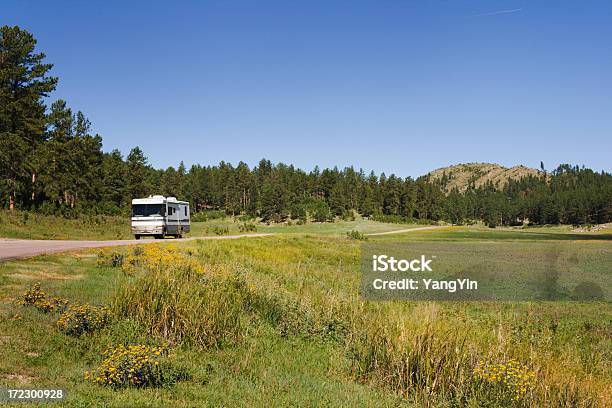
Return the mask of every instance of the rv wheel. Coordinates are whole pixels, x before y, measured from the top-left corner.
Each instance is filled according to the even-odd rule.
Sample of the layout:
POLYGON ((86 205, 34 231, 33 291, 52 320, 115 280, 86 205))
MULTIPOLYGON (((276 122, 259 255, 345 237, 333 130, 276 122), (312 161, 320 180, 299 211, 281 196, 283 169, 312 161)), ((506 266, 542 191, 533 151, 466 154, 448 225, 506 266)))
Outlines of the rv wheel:
POLYGON ((138 234, 134 234, 136 235, 134 236, 136 240, 138 240, 142 237, 138 234))

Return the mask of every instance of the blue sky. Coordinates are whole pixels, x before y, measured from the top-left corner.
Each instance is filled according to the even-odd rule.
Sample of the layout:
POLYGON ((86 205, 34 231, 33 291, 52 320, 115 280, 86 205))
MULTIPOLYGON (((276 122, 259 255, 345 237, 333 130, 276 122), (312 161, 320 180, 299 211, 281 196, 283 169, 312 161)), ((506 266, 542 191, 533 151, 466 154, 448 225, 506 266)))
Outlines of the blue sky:
POLYGON ((60 81, 53 98, 65 98, 73 109, 84 111, 103 138, 106 152, 116 147, 125 153, 136 144, 143 148, 153 166, 164 167, 183 161, 188 165, 244 161, 253 166, 262 157, 307 169, 346 165, 404 176, 417 176, 439 167, 462 162, 495 162, 504 165, 523 164, 537 168, 542 159, 549 170, 560 163, 583 164, 596 170, 612 169, 612 1, 354 1, 200 1, 196 2, 50 1, 2 0, 0 24, 19 25, 34 33, 60 81))

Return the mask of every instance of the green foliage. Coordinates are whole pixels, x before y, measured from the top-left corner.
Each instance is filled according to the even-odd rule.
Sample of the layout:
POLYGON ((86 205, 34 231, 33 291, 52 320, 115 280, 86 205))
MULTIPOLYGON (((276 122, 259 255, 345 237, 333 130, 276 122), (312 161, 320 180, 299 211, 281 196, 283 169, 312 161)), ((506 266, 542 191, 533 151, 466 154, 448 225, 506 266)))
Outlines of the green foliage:
POLYGON ((244 280, 239 277, 227 274, 223 271, 199 273, 170 260, 164 268, 145 268, 145 273, 139 274, 131 283, 120 289, 115 299, 114 309, 117 315, 132 319, 144 325, 152 333, 173 341, 181 341, 204 348, 214 348, 240 341, 243 331, 241 315, 247 294, 244 280))
POLYGON ((61 315, 56 324, 57 328, 63 333, 74 336, 79 336, 86 333, 90 333, 101 329, 108 325, 111 320, 111 315, 109 309, 104 306, 100 307, 83 304, 71 304, 61 315))
POLYGON ((4 237, 34 239, 127 239, 131 237, 129 226, 129 219, 125 217, 110 216, 82 213, 75 218, 67 219, 61 216, 53 215, 46 215, 35 212, 28 212, 27 225, 23 224, 23 212, 19 210, 10 211, 6 210, 0 210, 0 235, 4 237))
POLYGON ((346 233, 346 234, 349 239, 363 241, 367 240, 367 236, 366 236, 362 233, 356 230, 352 230, 346 233))
MULTIPOLYGON (((309 216, 314 222, 330 222, 337 218, 352 219, 354 209, 364 216, 387 222, 410 223, 415 220, 461 224, 479 220, 490 226, 533 224, 600 224, 612 221, 612 174, 562 164, 552 172, 526 172, 523 178, 509 181, 502 187, 490 181, 477 187, 475 181, 483 171, 474 172, 466 191, 446 191, 446 187, 455 175, 444 173, 439 180, 422 177, 415 180, 391 175, 366 174, 351 167, 304 171, 282 163, 274 164, 264 158, 252 170, 242 161, 236 167, 224 161, 215 166, 194 165, 188 170, 182 162, 176 167, 156 170, 150 166, 144 152, 135 146, 124 160, 120 151, 102 153, 102 136, 91 134, 89 121, 81 111, 74 112, 62 99, 45 106, 45 96, 55 88, 58 79, 46 75, 52 64, 43 64, 44 54, 35 52, 36 41, 30 33, 17 27, 2 26, 0 30, 0 134, 0 206, 29 209, 77 220, 83 213, 127 215, 131 198, 157 194, 176 196, 191 201, 195 221, 207 221, 227 214, 257 216, 267 223, 283 223, 289 216, 305 224, 309 216)), ((31 224, 24 214, 23 224, 31 224)))
POLYGON ((38 310, 45 313, 56 312, 63 312, 68 306, 69 302, 67 299, 60 297, 49 297, 47 293, 42 289, 40 283, 37 283, 27 290, 18 298, 17 303, 24 306, 33 306, 38 310))
POLYGON ((412 333, 400 336, 401 327, 394 326, 394 322, 381 322, 380 317, 375 321, 362 322, 363 326, 356 329, 347 344, 347 354, 352 363, 351 372, 357 379, 368 380, 403 393, 411 392, 418 393, 414 398, 435 405, 435 401, 450 401, 459 402, 472 390, 475 380, 472 373, 471 355, 465 344, 465 340, 458 336, 458 333, 446 333, 430 328, 414 328, 412 333))
MULTIPOLYGON (((229 232, 229 228, 225 226, 214 225, 210 230, 210 231, 216 235, 227 235, 229 232)), ((207 231, 208 233, 208 228, 207 231)))
MULTIPOLYGON (((9 284, 0 285, 0 298, 14 297, 15 286, 31 273, 57 277, 48 281, 48 288, 93 304, 105 304, 117 289, 117 299, 130 304, 130 313, 117 317, 105 328, 87 336, 63 336, 52 323, 53 316, 6 303, 0 304, 3 353, 0 368, 3 372, 36 373, 36 383, 65 383, 72 396, 64 402, 66 406, 96 405, 100 400, 111 406, 148 405, 153 397, 160 405, 184 407, 214 403, 229 406, 244 404, 284 405, 481 407, 560 406, 608 406, 610 306, 604 302, 365 302, 360 299, 359 243, 342 238, 348 225, 340 222, 333 224, 309 224, 302 229, 328 230, 333 236, 279 236, 253 239, 196 241, 139 246, 137 257, 143 258, 132 276, 111 269, 101 274, 93 257, 57 255, 4 263, 1 273, 9 284), (112 345, 158 347, 163 341, 164 336, 175 345, 169 355, 148 358, 159 363, 164 379, 145 383, 158 388, 149 390, 122 380, 108 384, 109 370, 101 369, 99 352, 112 345), (203 333, 222 339, 216 347, 195 341, 203 333), (534 381, 524 385, 518 378, 535 372, 534 381), (81 381, 86 365, 96 377, 81 381), (121 292, 128 287, 133 297, 126 299, 121 292), (105 379, 99 386, 91 383, 97 376, 105 379), (122 388, 115 392, 105 388, 122 388)), ((569 281, 560 284, 589 293, 589 285, 579 285, 587 277, 606 276, 611 255, 606 234, 569 234, 569 227, 510 230, 479 228, 450 228, 410 234, 411 241, 443 256, 453 269, 466 270, 479 258, 492 259, 480 250, 489 248, 509 275, 531 272, 534 260, 545 259, 553 249, 564 248, 554 264, 573 270, 569 281), (579 267, 588 259, 588 271, 579 267)), ((129 361, 118 357, 110 367, 136 368, 129 361)), ((400 237, 394 235, 369 238, 378 242, 393 241, 400 237)), ((18 386, 18 380, 6 378, 7 386, 18 386)), ((372 224, 369 220, 350 229, 372 224)))
POLYGON ((104 351, 104 360, 98 368, 85 374, 85 378, 96 384, 118 388, 133 387, 137 388, 169 386, 180 380, 189 378, 188 372, 179 368, 166 358, 169 350, 168 346, 155 347, 144 345, 120 345, 104 351))
POLYGON ((319 310, 305 300, 300 300, 288 292, 279 290, 272 292, 251 286, 248 292, 247 303, 247 310, 271 324, 282 337, 299 336, 306 338, 314 338, 322 340, 342 340, 349 330, 349 322, 346 317, 349 312, 347 303, 330 303, 327 310, 319 310))
POLYGON ((240 232, 256 232, 257 230, 257 226, 253 223, 242 222, 244 223, 240 224, 238 228, 240 232))
POLYGON ((0 27, 0 174, 2 185, 8 194, 8 205, 12 209, 18 201, 33 194, 36 175, 42 166, 40 156, 44 154, 45 127, 46 123, 44 98, 56 88, 57 78, 47 76, 48 71, 52 68, 52 64, 44 63, 45 53, 35 53, 36 40, 30 33, 16 26, 10 27, 5 25, 0 27))
POLYGON ((106 266, 111 267, 121 267, 123 264, 125 258, 125 254, 123 252, 119 252, 111 249, 103 249, 98 252, 97 257, 97 265, 100 267, 106 266))
POLYGON ((318 222, 329 222, 334 220, 334 216, 331 212, 328 204, 323 200, 312 200, 309 205, 308 208, 313 221, 318 222))
POLYGON ((227 216, 225 211, 215 210, 210 210, 206 211, 202 211, 191 215, 191 222, 205 222, 210 220, 221 219, 225 218, 227 216))

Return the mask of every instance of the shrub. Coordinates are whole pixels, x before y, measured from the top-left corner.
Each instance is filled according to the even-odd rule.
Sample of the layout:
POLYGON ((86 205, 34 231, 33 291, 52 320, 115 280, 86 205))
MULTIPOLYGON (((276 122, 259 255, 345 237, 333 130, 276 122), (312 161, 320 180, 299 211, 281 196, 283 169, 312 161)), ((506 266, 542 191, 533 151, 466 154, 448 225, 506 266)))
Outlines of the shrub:
POLYGON ((56 324, 58 329, 68 335, 79 336, 85 333, 89 333, 100 329, 106 326, 110 321, 111 316, 108 308, 104 307, 98 307, 85 304, 83 305, 71 305, 60 317, 56 324))
POLYGON ((100 367, 90 372, 85 372, 85 378, 96 384, 110 386, 115 388, 134 387, 157 387, 171 384, 188 376, 183 372, 177 370, 165 360, 169 350, 167 346, 153 347, 142 345, 121 345, 104 352, 104 359, 100 367))
POLYGON ((24 292, 22 296, 18 299, 17 303, 24 306, 32 306, 45 313, 55 312, 53 311, 61 312, 65 310, 70 302, 66 299, 61 297, 48 297, 46 292, 41 289, 40 283, 37 283, 24 292))
POLYGON ((242 232, 256 232, 257 230, 257 228, 255 224, 253 223, 249 223, 245 222, 239 225, 239 231, 242 232))
POLYGON ((214 226, 212 230, 213 233, 217 235, 224 235, 229 233, 229 229, 227 227, 215 226, 214 226))
POLYGON ((364 241, 368 239, 364 234, 356 230, 351 230, 351 231, 346 233, 347 237, 350 239, 364 241))
POLYGON ((334 222, 334 215, 332 214, 328 205, 325 201, 321 200, 317 200, 312 209, 311 216, 315 222, 334 222))
POLYGON ((97 266, 102 267, 106 266, 115 267, 121 267, 123 264, 125 256, 124 254, 119 252, 107 249, 103 249, 98 252, 97 257, 97 266))
POLYGON ((239 221, 244 222, 254 221, 256 220, 256 216, 252 214, 245 214, 238 217, 238 219, 239 221))
POLYGON ((26 290, 18 301, 19 304, 26 305, 34 305, 38 301, 46 299, 46 293, 41 288, 40 283, 35 283, 30 289, 26 290))

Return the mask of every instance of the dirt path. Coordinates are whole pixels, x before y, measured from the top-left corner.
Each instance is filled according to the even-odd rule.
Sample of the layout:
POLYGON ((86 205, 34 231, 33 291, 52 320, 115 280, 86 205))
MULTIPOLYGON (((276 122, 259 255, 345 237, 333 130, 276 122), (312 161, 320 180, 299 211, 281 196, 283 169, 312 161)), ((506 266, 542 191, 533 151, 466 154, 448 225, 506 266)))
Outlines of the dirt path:
POLYGON ((407 232, 424 230, 428 230, 442 228, 446 228, 446 226, 428 226, 424 227, 420 227, 404 229, 385 232, 374 233, 364 234, 367 236, 379 236, 384 235, 397 234, 407 232))
POLYGON ((274 234, 268 233, 258 233, 256 234, 230 235, 220 236, 192 237, 174 240, 168 240, 164 241, 152 239, 130 240, 87 241, 65 240, 38 240, 12 239, 0 238, 0 261, 14 259, 31 257, 36 255, 63 252, 73 250, 114 246, 118 246, 140 244, 148 244, 164 242, 178 242, 196 240, 200 239, 205 240, 216 240, 229 239, 248 238, 269 236, 274 234))

